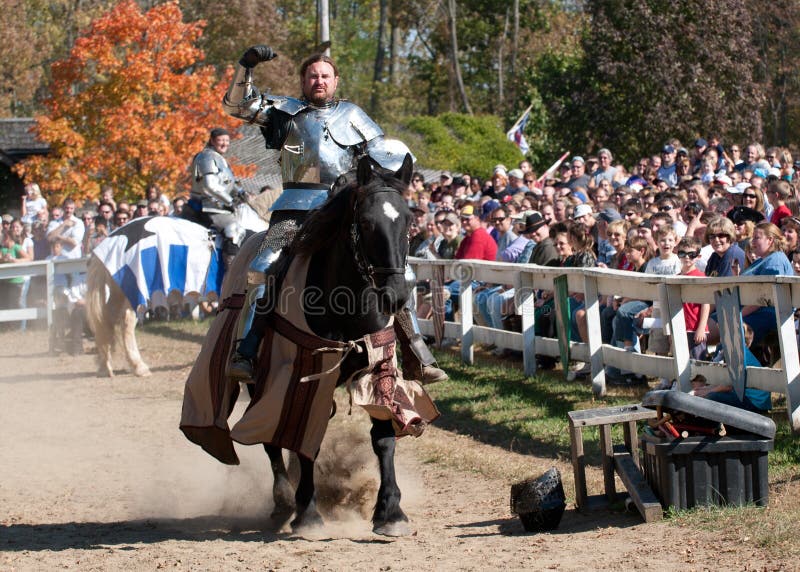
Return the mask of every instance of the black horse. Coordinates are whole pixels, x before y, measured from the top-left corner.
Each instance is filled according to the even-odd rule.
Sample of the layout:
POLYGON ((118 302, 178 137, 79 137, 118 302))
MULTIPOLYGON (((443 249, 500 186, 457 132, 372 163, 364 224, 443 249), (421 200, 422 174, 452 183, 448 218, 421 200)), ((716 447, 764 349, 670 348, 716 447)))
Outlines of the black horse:
MULTIPOLYGON (((386 328, 392 315, 402 308, 410 294, 404 275, 409 246, 408 233, 413 217, 401 193, 411 179, 413 166, 411 157, 407 155, 398 173, 385 173, 367 157, 359 161, 355 182, 344 182, 333 196, 306 220, 285 254, 272 267, 279 278, 297 256, 310 257, 305 287, 322 293, 315 301, 313 312, 305 310, 306 321, 313 333, 322 338, 344 342, 358 339, 386 328), (343 304, 331 294, 349 292, 356 304, 343 304)), ((400 506, 401 494, 397 483, 394 464, 395 432, 391 421, 372 418, 371 438, 373 449, 378 458, 381 482, 373 515, 373 531, 381 535, 400 536, 410 532, 407 518, 400 506)), ((322 525, 322 519, 317 509, 314 479, 314 461, 300 456, 300 479, 296 491, 292 489, 280 447, 265 444, 274 476, 273 494, 276 508, 272 518, 288 518, 294 513, 291 527, 296 532, 322 525)), ((351 353, 341 365, 340 383, 352 373, 364 367, 363 354, 351 353)))

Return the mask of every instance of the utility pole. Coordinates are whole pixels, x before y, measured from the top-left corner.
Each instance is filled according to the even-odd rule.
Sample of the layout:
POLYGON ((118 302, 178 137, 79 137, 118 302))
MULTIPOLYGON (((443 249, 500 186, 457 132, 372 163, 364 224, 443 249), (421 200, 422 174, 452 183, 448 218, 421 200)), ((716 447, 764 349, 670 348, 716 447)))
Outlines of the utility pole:
POLYGON ((330 56, 330 19, 329 4, 328 0, 317 0, 317 17, 319 32, 319 41, 318 45, 322 46, 326 46, 323 52, 325 55, 330 56))

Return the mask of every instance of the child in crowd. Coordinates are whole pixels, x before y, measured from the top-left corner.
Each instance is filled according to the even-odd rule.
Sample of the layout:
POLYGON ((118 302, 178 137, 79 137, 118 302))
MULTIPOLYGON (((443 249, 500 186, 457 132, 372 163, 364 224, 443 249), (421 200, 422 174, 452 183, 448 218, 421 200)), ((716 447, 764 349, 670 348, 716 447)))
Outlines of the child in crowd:
MULTIPOLYGON (((683 303, 683 309, 690 355, 692 359, 704 359, 706 352, 707 327, 710 310, 710 304, 683 303)), ((682 264, 681 275, 689 276, 705 277, 705 274, 696 267, 695 262, 700 256, 701 242, 694 238, 685 237, 677 245, 677 255, 682 264)))
MULTIPOLYGON (((650 331, 650 349, 658 353, 666 353, 664 337, 660 329, 651 331, 645 326, 644 319, 653 317, 654 305, 649 302, 638 300, 632 300, 621 305, 613 321, 613 331, 612 340, 615 345, 623 347, 626 351, 637 352, 638 334, 650 331)), ((652 274, 665 275, 677 275, 681 269, 680 259, 674 252, 677 241, 677 235, 675 229, 670 226, 664 226, 656 232, 654 238, 659 250, 659 256, 651 259, 647 262, 644 272, 652 274)), ((606 371, 610 384, 627 385, 645 382, 642 378, 634 377, 621 373, 618 368, 608 367, 606 371)))
MULTIPOLYGON (((763 413, 772 409, 771 395, 769 391, 745 387, 744 398, 740 400, 732 386, 714 386, 706 385, 704 376, 697 376, 692 380, 693 388, 692 394, 718 402, 759 413, 763 413)), ((753 331, 747 324, 743 324, 745 346, 744 350, 745 354, 744 365, 752 367, 763 367, 749 348, 753 340, 753 331)), ((723 352, 719 350, 714 361, 722 361, 723 352)))

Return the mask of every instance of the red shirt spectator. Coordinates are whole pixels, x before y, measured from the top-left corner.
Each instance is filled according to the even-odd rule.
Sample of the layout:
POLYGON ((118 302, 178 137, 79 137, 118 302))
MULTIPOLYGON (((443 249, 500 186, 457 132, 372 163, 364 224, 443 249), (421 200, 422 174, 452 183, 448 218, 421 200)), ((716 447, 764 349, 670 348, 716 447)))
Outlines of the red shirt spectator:
POLYGON ((473 205, 465 205, 461 211, 461 222, 466 234, 461 243, 455 255, 455 259, 472 259, 492 261, 496 261, 497 244, 491 236, 482 226, 479 217, 475 214, 473 205))

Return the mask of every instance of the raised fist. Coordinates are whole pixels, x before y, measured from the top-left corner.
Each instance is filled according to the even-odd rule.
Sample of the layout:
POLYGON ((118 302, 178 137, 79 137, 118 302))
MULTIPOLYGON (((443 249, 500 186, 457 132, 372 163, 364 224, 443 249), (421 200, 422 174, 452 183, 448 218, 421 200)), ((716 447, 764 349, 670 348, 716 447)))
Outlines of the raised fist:
POLYGON ((255 45, 246 50, 239 61, 242 66, 248 68, 252 68, 262 62, 268 61, 278 56, 271 48, 265 45, 255 45))

